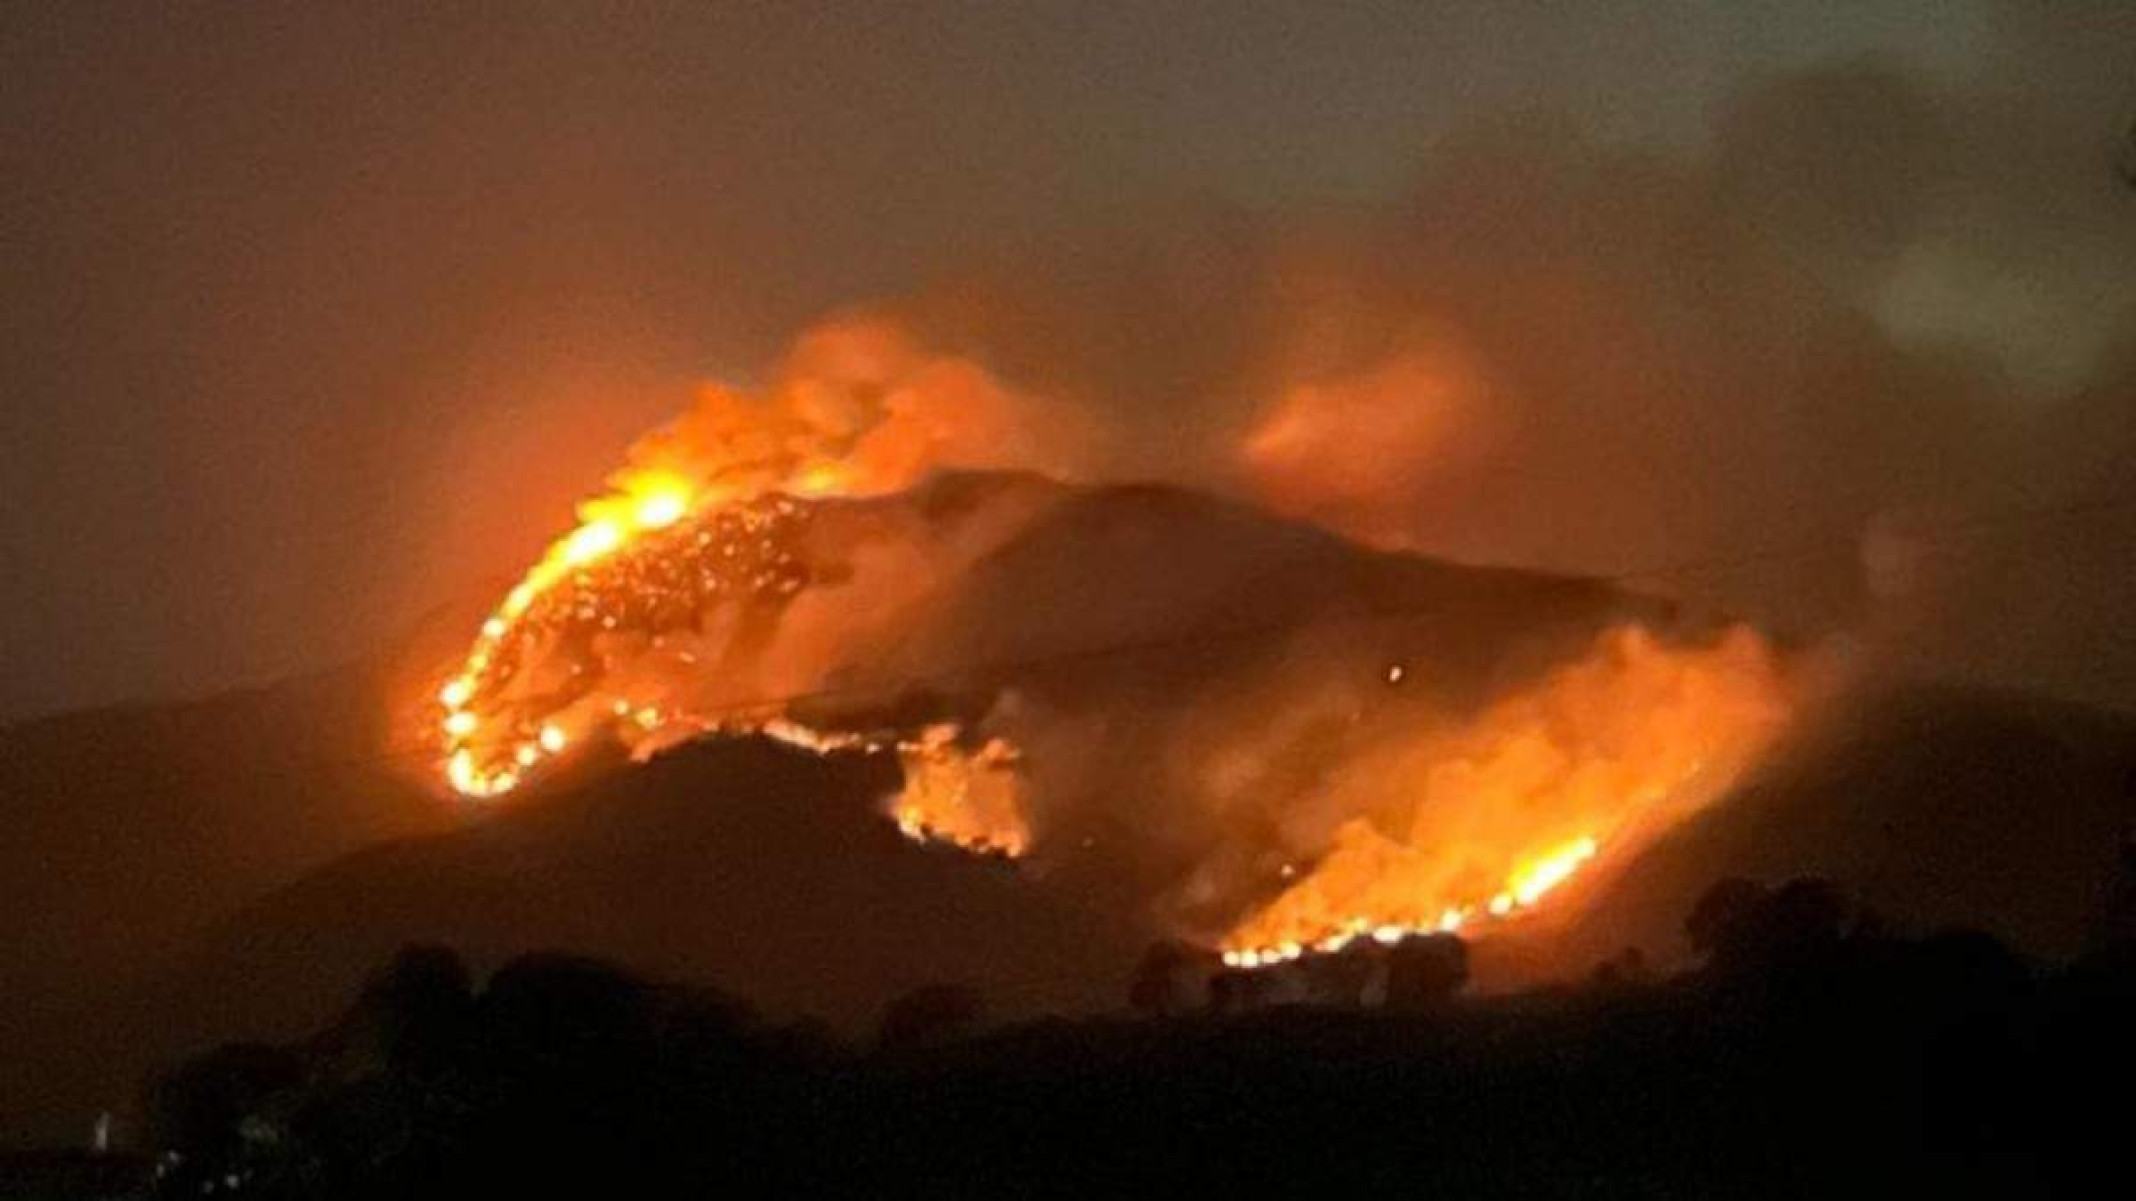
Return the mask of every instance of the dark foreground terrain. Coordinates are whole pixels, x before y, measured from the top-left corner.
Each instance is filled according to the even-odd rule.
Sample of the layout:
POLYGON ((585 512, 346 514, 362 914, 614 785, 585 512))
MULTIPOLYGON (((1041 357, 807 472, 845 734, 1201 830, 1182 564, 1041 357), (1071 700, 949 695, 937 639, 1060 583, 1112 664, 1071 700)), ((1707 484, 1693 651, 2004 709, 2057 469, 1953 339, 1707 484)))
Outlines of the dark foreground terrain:
POLYGON ((17 1161, 19 1189, 40 1169, 56 1195, 105 1195, 117 1183, 162 1196, 351 1197, 802 1195, 1194 1195, 1366 1185, 1422 1195, 1710 1196, 2091 1195, 2092 1170, 2117 1162, 2136 1062, 2136 957, 2124 941, 2052 970, 2024 961, 1981 933, 1898 938, 1832 886, 1803 880, 1774 890, 1733 879, 1709 889, 1684 925, 1702 966, 1658 979, 1628 956, 1576 987, 1488 999, 1462 997, 1466 948, 1444 937, 1320 961, 1287 980, 1218 972, 1178 949, 1155 947, 1125 989, 1131 1006, 1116 1017, 988 1026, 978 993, 944 985, 896 1001, 865 1048, 842 1043, 818 1025, 765 1023, 732 998, 648 982, 592 960, 555 956, 521 957, 476 987, 453 951, 410 947, 379 971, 339 1021, 295 1045, 227 1044, 162 1074, 146 1089, 147 1149, 138 1160, 17 1161))
MULTIPOLYGON (((1157 931, 1219 930, 1285 886, 1273 867, 1242 871, 1220 905, 1181 921, 1182 865, 1208 859, 1207 816, 1177 790, 1172 749, 1201 737, 1184 713, 1228 713, 1254 679, 1289 680, 1300 630, 1343 631, 1305 657, 1344 680, 1367 680, 1368 725, 1392 737, 1420 719, 1421 680, 1440 680, 1452 711, 1590 641, 1599 622, 1701 623, 1610 585, 1381 554, 1228 502, 1161 487, 1073 490, 1023 477, 966 475, 884 502, 924 545, 993 505, 1051 495, 1045 514, 861 665, 878 687, 978 663, 1018 663, 1013 691, 1092 718, 1105 736, 1058 753, 1095 773, 1033 859, 1020 865, 913 846, 882 813, 901 773, 888 756, 817 755, 760 738, 699 740, 626 772, 601 748, 500 806, 453 805, 441 798, 425 703, 507 581, 482 582, 395 647, 340 671, 209 699, 44 718, 0 729, 0 1153, 87 1143, 102 1113, 124 1114, 144 1072, 234 1036, 289 1043, 330 1020, 375 967, 409 943, 454 947, 477 978, 538 949, 588 956, 643 977, 741 989, 766 1016, 818 1015, 849 1039, 867 1029, 886 1000, 941 980, 978 988, 999 1023, 1104 1012, 1157 931), (1126 657, 1031 656, 1076 647, 1134 647, 1126 657), (1412 669, 1399 690, 1380 681, 1395 661, 1412 669)), ((2136 717, 2027 695, 1885 683, 1810 708, 1753 778, 1650 844, 1613 853, 1566 885, 1549 914, 1478 945, 1473 993, 1520 992, 1638 947, 1658 972, 1683 966, 1682 916, 1717 877, 1830 879, 1907 931, 1975 927, 2040 962, 2069 963, 2093 935, 2122 834, 2136 827, 2136 717)), ((1329 754, 1311 735, 1268 786, 1309 795, 1329 754)))

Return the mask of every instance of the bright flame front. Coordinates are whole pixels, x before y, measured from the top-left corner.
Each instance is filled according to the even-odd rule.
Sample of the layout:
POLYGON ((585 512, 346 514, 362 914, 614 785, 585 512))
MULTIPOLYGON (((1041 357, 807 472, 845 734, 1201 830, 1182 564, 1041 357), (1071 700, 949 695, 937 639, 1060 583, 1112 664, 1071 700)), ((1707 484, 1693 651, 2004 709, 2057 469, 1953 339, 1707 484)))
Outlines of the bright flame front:
MULTIPOLYGON (((812 347, 764 397, 710 389, 694 410, 633 448, 630 462, 486 617, 464 658, 436 690, 434 717, 444 781, 466 798, 497 798, 586 746, 619 742, 639 758, 706 733, 756 733, 819 753, 895 752, 905 779, 885 810, 905 835, 1009 859, 1045 853, 1045 806, 1021 732, 937 721, 891 730, 818 729, 793 717, 787 691, 760 692, 752 703, 700 704, 723 676, 770 641, 818 582, 819 563, 801 549, 823 505, 906 490, 933 467, 987 460, 970 446, 1017 445, 1010 395, 980 369, 862 325, 812 347)), ((1667 642, 1636 620, 1622 620, 1548 671, 1498 688, 1474 708, 1435 703, 1405 710, 1322 762, 1302 791, 1282 793, 1282 805, 1337 815, 1316 826, 1280 813, 1237 819, 1237 840, 1270 823, 1291 832, 1284 868, 1216 941, 1230 964, 1261 967, 1369 939, 1388 944, 1422 932, 1474 932, 1523 917, 1603 863, 1622 863, 1656 834, 1718 796, 1780 728, 1790 695, 1774 650, 1747 628, 1701 643, 1667 642)), ((1431 665, 1377 660, 1359 673, 1384 694, 1428 692, 1431 665)), ((1291 703, 1254 695, 1232 737, 1251 749, 1278 739, 1251 711, 1291 703)), ((1208 693, 1179 705, 1209 704, 1237 682, 1218 675, 1208 693)), ((1310 681, 1299 675, 1284 682, 1312 708, 1310 681)))
POLYGON ((1361 814, 1340 824, 1318 862, 1225 937, 1224 948, 1234 963, 1296 957, 1296 949, 1336 950, 1368 933, 1385 940, 1409 934, 1475 929, 1521 916, 1606 856, 1621 862, 1660 833, 1718 797, 1779 732, 1790 711, 1790 692, 1776 655, 1757 634, 1740 626, 1706 647, 1671 647, 1632 624, 1605 633, 1588 654, 1501 698, 1467 719, 1400 738, 1346 762, 1324 785, 1344 796, 1340 809, 1361 814))

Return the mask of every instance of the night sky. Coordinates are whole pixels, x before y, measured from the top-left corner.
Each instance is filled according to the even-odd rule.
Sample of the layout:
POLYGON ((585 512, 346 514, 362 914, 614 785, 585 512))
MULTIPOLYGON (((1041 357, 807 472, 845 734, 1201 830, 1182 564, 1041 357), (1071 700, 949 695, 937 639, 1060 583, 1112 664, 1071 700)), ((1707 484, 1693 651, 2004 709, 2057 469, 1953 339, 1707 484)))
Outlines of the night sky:
MULTIPOLYGON (((1958 175, 2027 219, 2022 288, 1989 296, 1898 245, 1854 295, 1886 335, 1953 346, 2009 405, 2041 412, 2097 393, 2129 310, 2100 280, 2127 282, 2136 203, 2114 210, 2108 164, 2136 105, 2136 22, 2123 4, 1876 3, 1548 4, 267 5, 9 4, 0 20, 0 472, 1 718, 128 698, 187 694, 329 665, 375 649, 439 604, 493 591, 560 527, 632 436, 685 402, 693 379, 755 373, 795 328, 836 305, 918 291, 960 268, 1188 206, 1221 206, 1275 218, 1397 203, 1441 144, 1508 113, 1557 113, 1600 145, 1691 159, 1708 153, 1714 114, 1746 90, 1830 63, 1875 62, 1933 95, 2010 96, 1975 108, 2071 131, 2067 160, 1958 175)), ((2019 126, 1945 125, 1951 145, 2039 141, 2019 126)), ((1985 243, 1960 204, 1938 218, 1985 243)))

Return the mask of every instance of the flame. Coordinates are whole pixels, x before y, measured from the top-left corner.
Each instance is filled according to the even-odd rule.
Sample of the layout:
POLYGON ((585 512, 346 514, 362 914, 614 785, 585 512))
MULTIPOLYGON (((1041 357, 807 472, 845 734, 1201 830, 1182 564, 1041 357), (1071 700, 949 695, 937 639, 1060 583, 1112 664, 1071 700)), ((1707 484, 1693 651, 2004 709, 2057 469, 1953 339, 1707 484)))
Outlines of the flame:
POLYGON ((1343 795, 1337 811, 1366 814, 1342 821, 1316 863, 1222 939, 1226 961, 1243 967, 1284 961, 1310 951, 1334 951, 1367 934, 1386 943, 1414 934, 1469 929, 1519 918, 1606 856, 1622 861, 1659 832, 1718 797, 1744 766, 1775 737, 1790 707, 1788 688, 1772 648, 1751 630, 1738 626, 1707 647, 1670 647, 1636 624, 1603 633, 1585 656, 1498 700, 1467 721, 1424 731, 1346 764, 1328 786, 1343 795))
POLYGON ((1433 933, 1456 933, 1480 919, 1505 919, 1536 905, 1544 896, 1566 881, 1600 850, 1595 838, 1584 836, 1551 851, 1515 871, 1502 889, 1483 905, 1454 905, 1441 910, 1435 919, 1423 922, 1375 921, 1370 914, 1355 914, 1338 928, 1308 945, 1290 937, 1268 946, 1227 947, 1222 953, 1223 963, 1239 967, 1261 967, 1290 961, 1312 953, 1335 953, 1366 937, 1387 947, 1414 936, 1433 933))
POLYGON ((1595 838, 1583 836, 1518 871, 1510 882, 1508 889, 1493 900, 1491 908, 1496 911, 1532 906, 1544 895, 1565 881, 1588 860, 1593 858, 1599 848, 1595 838))
MULTIPOLYGON (((798 341, 773 386, 758 396, 707 385, 690 411, 637 443, 605 492, 579 505, 577 525, 554 542, 486 618, 462 661, 437 690, 435 721, 444 779, 466 798, 495 798, 518 787, 551 760, 605 732, 641 752, 713 729, 755 729, 775 714, 709 716, 661 705, 658 696, 615 695, 599 648, 567 656, 569 679, 543 675, 559 658, 547 649, 560 640, 646 635, 658 651, 663 633, 686 627, 717 600, 790 597, 806 584, 784 542, 801 515, 791 500, 870 496, 900 490, 940 466, 1046 465, 1079 445, 1076 430, 1034 429, 1033 406, 969 360, 926 352, 890 322, 857 319, 824 325, 798 341)), ((691 665, 695 652, 679 650, 680 666, 691 665)))
POLYGON ((1359 370, 1324 374, 1281 389, 1261 413, 1238 447, 1238 460, 1254 493, 1274 510, 1313 521, 1363 541, 1383 545, 1408 545, 1405 533, 1424 493, 1458 471, 1479 452, 1481 416, 1494 410, 1482 371, 1458 348, 1429 330, 1405 331, 1393 353, 1359 370))
MULTIPOLYGON (((819 685, 839 663, 790 631, 836 640, 826 606, 896 611, 933 562, 886 539, 867 545, 889 583, 861 603, 818 599, 818 573, 850 578, 858 551, 825 562, 810 534, 855 499, 907 489, 935 467, 1039 464, 1022 401, 971 361, 924 352, 893 328, 859 321, 812 334, 762 395, 708 386, 690 411, 633 447, 629 460, 483 620, 464 657, 436 689, 433 716, 444 782, 468 799, 504 796, 586 746, 621 745, 638 759, 706 733, 753 733, 821 754, 894 751, 905 775, 884 811, 906 836, 1009 859, 1032 854, 1053 822, 1025 761, 1030 717, 885 729, 829 728, 800 719, 782 699, 819 685), (756 654, 776 628, 787 653, 761 677, 756 654)), ((1278 829, 1284 867, 1250 909, 1228 909, 1215 941, 1229 964, 1252 967, 1425 933, 1484 930, 1526 917, 1602 864, 1623 862, 1661 830, 1715 798, 1775 733, 1791 702, 1775 651, 1751 630, 1738 628, 1703 644, 1681 644, 1632 621, 1606 630, 1558 667, 1459 704, 1437 694, 1432 659, 1369 659, 1361 673, 1392 713, 1314 763, 1307 787, 1271 790, 1283 810, 1240 820, 1218 813, 1231 849, 1278 829)), ((1271 710, 1323 701, 1303 675, 1283 675, 1277 705, 1224 672, 1207 695, 1167 697, 1153 727, 1208 709, 1239 707, 1221 737, 1247 748, 1330 737, 1325 704, 1287 733, 1271 710)), ((1325 406, 1309 391, 1288 416, 1280 413, 1249 448, 1276 475, 1318 460, 1324 431, 1296 415, 1325 406)), ((1443 365, 1418 361, 1363 388, 1371 412, 1443 365)), ((1436 439, 1436 419, 1383 427, 1389 441, 1436 439)), ((1219 753, 1189 756, 1204 777, 1231 770, 1219 753)))
POLYGON ((959 747, 960 729, 952 723, 928 725, 918 738, 898 744, 905 773, 905 788, 890 801, 889 812, 901 831, 916 841, 943 841, 975 853, 1020 857, 1029 849, 1031 834, 1015 766, 1020 756, 1003 738, 990 738, 974 752, 959 747))
POLYGON ((554 544, 486 620, 460 669, 441 687, 439 728, 446 746, 446 779, 457 792, 474 799, 499 796, 518 786, 525 771, 562 752, 572 741, 571 732, 554 720, 501 731, 487 725, 475 706, 500 688, 523 643, 528 612, 571 574, 592 567, 648 532, 673 526, 692 511, 692 494, 687 482, 661 471, 631 471, 617 477, 615 493, 586 503, 580 510, 581 524, 554 544))

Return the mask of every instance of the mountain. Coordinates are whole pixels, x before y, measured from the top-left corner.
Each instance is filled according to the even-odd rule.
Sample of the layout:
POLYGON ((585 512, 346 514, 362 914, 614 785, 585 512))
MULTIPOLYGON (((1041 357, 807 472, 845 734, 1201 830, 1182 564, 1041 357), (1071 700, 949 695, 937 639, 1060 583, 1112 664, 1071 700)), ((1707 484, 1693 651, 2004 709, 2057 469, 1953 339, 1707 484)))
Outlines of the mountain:
MULTIPOLYGON (((228 1038, 294 1036, 328 1019, 367 971, 408 940, 451 942, 484 968, 525 949, 562 949, 610 958, 648 974, 717 984, 777 1014, 812 1013, 859 1030, 894 996, 927 983, 969 983, 1005 1016, 1110 1007, 1158 927, 1147 850, 1119 845, 1126 826, 1169 853, 1191 841, 1179 809, 1145 793, 1100 787, 1104 820, 1050 828, 1057 850, 1020 866, 907 843, 880 811, 899 774, 891 755, 820 757, 756 738, 687 744, 629 770, 597 756, 491 808, 445 804, 396 730, 411 682, 450 651, 443 636, 375 665, 201 702, 63 716, 0 730, 0 801, 8 814, 0 972, 9 1056, 0 1065, 0 1129, 25 1142, 82 1138, 98 1110, 125 1106, 148 1068, 228 1038)), ((1371 682, 1391 722, 1407 718, 1383 680, 1390 661, 1450 695, 1534 671, 1621 617, 1692 627, 1666 603, 1586 581, 1384 555, 1238 506, 1167 488, 1074 489, 1015 477, 952 477, 903 497, 848 505, 820 522, 821 538, 869 538, 894 521, 920 543, 1005 497, 1032 515, 974 561, 957 587, 900 615, 900 634, 840 668, 871 705, 931 664, 1007 685, 1066 731, 1039 748, 1076 767, 1131 759, 1152 783, 1165 777, 1164 740, 1248 666, 1259 673, 1238 704, 1269 708, 1270 684, 1371 682), (1354 621, 1338 639, 1291 638, 1285 630, 1354 621)), ((1858 890, 1896 923, 1982 925, 2041 955, 2070 954, 2097 918, 2131 811, 2132 722, 2116 714, 1973 692, 1896 690, 1864 694, 1822 713, 1737 797, 1703 811, 1609 873, 1574 879, 1556 922, 1536 921, 1478 955, 1479 971, 1505 982, 1576 973, 1628 943, 1666 959, 1693 899, 1719 876, 1825 875, 1858 890)))
MULTIPOLYGON (((128 706, 34 720, 0 729, 0 807, 8 828, 0 847, 0 1036, 10 1053, 0 1059, 0 1130, 15 1138, 46 1133, 32 1122, 93 1051, 116 997, 136 979, 156 975, 239 906, 351 851, 387 839, 451 830, 461 821, 418 781, 405 758, 380 753, 390 743, 382 674, 372 669, 350 669, 194 702, 128 706)), ((93 1113, 76 1112, 56 1134, 84 1138, 93 1113)))
MULTIPOLYGON (((657 977, 696 980, 748 997, 774 1015, 815 1014, 850 1032, 864 1031, 886 1001, 927 983, 968 983, 1004 1018, 1118 1008, 1137 957, 1157 933, 1129 907, 999 862, 906 843, 878 813, 878 798, 894 785, 893 765, 876 757, 822 758, 760 739, 695 744, 453 832, 405 839, 354 853, 264 897, 219 927, 182 968, 138 997, 167 1054, 234 1036, 293 1037, 327 1019, 369 971, 407 941, 440 941, 465 950, 480 970, 528 948, 563 948, 612 959, 657 977)), ((1681 960, 1680 925, 1701 892, 1719 877, 1826 876, 1859 895, 1896 928, 1925 932, 1954 924, 1986 929, 2043 958, 2075 955, 2105 909, 2119 839, 2136 818, 2126 774, 2136 759, 2136 723, 2097 711, 1990 694, 1912 688, 1861 699, 1783 753, 1783 761, 1733 799, 1700 813, 1617 872, 1566 898, 1567 922, 1480 945, 1479 983, 1501 987, 1575 977, 1628 944, 1642 946, 1657 965, 1681 960)))
POLYGON ((1639 945, 1653 958, 1682 953, 1681 924, 1703 889, 1730 874, 1772 883, 1803 874, 1838 881, 1889 923, 1920 933, 1960 926, 1988 931, 2030 955, 2048 959, 2074 958, 2114 915, 2121 862, 2136 841, 2136 716, 2016 694, 1919 686, 1866 691, 1817 714, 1726 802, 1699 813, 1660 839, 1632 862, 1573 897, 1567 928, 1551 932, 1535 953, 1546 962, 1595 962, 1622 946, 1639 945))
POLYGON ((225 924, 167 985, 172 1014, 198 1014, 203 1039, 235 1027, 284 1037, 305 1029, 396 948, 410 941, 446 942, 486 967, 529 948, 567 948, 611 958, 658 977, 695 979, 724 987, 774 1014, 820 1016, 852 1030, 866 1026, 888 998, 932 982, 970 983, 1007 1013, 1098 1006, 1121 992, 1125 961, 1147 941, 1122 915, 1093 912, 1022 879, 1012 864, 909 843, 880 815, 878 799, 895 783, 894 764, 868 756, 824 758, 764 739, 739 739, 683 746, 634 770, 609 774, 582 788, 527 804, 453 834, 401 840, 354 854, 262 899, 225 924), (233 978, 249 982, 245 996, 227 995, 233 978))

